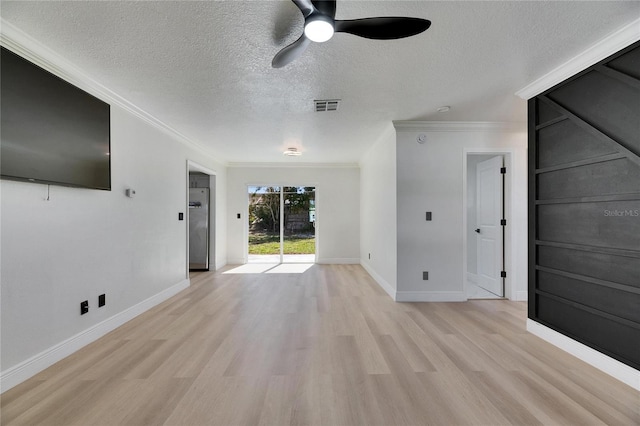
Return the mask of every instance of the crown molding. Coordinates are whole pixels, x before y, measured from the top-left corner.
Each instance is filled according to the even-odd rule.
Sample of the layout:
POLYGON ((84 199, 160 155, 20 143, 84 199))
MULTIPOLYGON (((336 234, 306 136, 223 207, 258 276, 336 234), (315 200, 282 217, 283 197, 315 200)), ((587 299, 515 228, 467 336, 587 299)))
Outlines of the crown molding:
POLYGON ((598 42, 581 53, 528 85, 515 93, 519 97, 526 100, 534 97, 593 65, 603 60, 609 56, 632 44, 640 39, 640 17, 629 24, 616 31, 598 42))
POLYGON ((358 163, 302 163, 268 162, 261 163, 259 162, 230 162, 225 165, 229 168, 312 168, 335 169, 356 168, 360 167, 358 163))
POLYGON ((434 121, 393 121, 393 125, 397 131, 402 132, 428 131, 441 132, 452 132, 489 131, 503 132, 526 131, 527 122, 456 122, 434 121))
POLYGON ((220 155, 209 148, 189 138, 175 129, 108 88, 92 78, 85 72, 54 51, 15 26, 0 18, 0 44, 8 49, 57 76, 108 103, 119 107, 170 136, 188 147, 215 159, 224 165, 220 155))

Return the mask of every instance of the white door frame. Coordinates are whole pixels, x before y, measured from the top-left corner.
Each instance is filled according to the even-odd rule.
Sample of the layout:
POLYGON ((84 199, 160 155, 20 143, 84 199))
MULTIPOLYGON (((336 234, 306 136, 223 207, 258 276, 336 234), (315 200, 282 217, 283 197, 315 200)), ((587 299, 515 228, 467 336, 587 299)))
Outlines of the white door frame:
MULTIPOLYGON (((216 217, 217 205, 216 201, 218 180, 216 171, 208 168, 194 161, 187 159, 186 166, 186 195, 185 210, 184 214, 185 218, 186 261, 186 278, 189 279, 189 216, 188 212, 189 200, 189 172, 199 172, 216 177, 213 187, 210 186, 209 232, 214 231, 214 237, 218 235, 216 227, 216 217)), ((215 238, 209 237, 209 270, 217 270, 216 256, 217 250, 215 238)))
POLYGON ((507 224, 505 228, 505 237, 504 248, 505 259, 504 266, 507 273, 505 280, 505 292, 504 297, 511 300, 515 300, 517 296, 517 292, 516 283, 513 279, 514 273, 514 260, 516 256, 516 247, 513 240, 513 201, 515 198, 514 176, 513 169, 515 154, 515 149, 509 148, 463 148, 463 275, 465 295, 466 298, 466 289, 468 253, 468 247, 467 228, 468 224, 467 211, 467 198, 469 189, 475 191, 475 188, 467 188, 467 167, 469 155, 502 155, 504 158, 504 165, 506 168, 504 193, 505 217, 507 224))
MULTIPOLYGON (((248 192, 248 187, 279 187, 281 190, 280 204, 281 202, 281 212, 285 211, 283 207, 284 197, 282 197, 282 187, 297 187, 301 186, 306 187, 313 187, 315 192, 315 209, 316 213, 315 218, 315 223, 314 240, 315 244, 314 253, 314 263, 317 263, 318 259, 319 235, 319 229, 318 184, 306 183, 294 185, 286 183, 284 184, 268 184, 260 183, 262 184, 247 183, 245 186, 246 208, 243 214, 247 216, 244 221, 243 230, 244 236, 243 263, 248 264, 248 242, 249 234, 248 211, 249 207, 248 192)), ((281 223, 280 225, 281 241, 283 241, 283 234, 284 230, 282 224, 283 216, 281 213, 281 223)), ((283 243, 280 246, 280 261, 282 264, 283 256, 283 243)))

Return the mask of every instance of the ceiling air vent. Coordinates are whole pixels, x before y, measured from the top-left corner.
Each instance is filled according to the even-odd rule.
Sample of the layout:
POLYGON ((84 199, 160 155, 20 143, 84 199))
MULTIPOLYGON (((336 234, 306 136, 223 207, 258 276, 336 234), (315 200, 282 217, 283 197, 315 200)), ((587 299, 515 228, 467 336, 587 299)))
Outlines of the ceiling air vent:
POLYGON ((337 110, 339 105, 340 99, 333 99, 329 100, 316 100, 314 101, 315 105, 315 112, 335 111, 337 110))

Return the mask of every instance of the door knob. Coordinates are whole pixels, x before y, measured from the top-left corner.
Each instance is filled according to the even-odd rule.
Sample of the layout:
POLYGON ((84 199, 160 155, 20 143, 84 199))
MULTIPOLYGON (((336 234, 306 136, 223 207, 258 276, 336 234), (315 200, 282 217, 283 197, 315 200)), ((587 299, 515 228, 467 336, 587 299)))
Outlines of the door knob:
POLYGON ((480 233, 480 229, 478 228, 479 229, 475 229, 475 232, 479 234, 480 233))

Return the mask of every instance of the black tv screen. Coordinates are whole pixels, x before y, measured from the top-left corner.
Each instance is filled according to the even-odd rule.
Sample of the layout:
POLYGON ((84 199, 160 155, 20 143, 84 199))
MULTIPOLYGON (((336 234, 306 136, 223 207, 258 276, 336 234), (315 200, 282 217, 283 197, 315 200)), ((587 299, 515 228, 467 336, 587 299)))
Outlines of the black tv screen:
POLYGON ((110 167, 110 105, 102 101, 10 51, 2 46, 0 61, 0 173, 2 178, 78 187, 111 190, 110 167))

